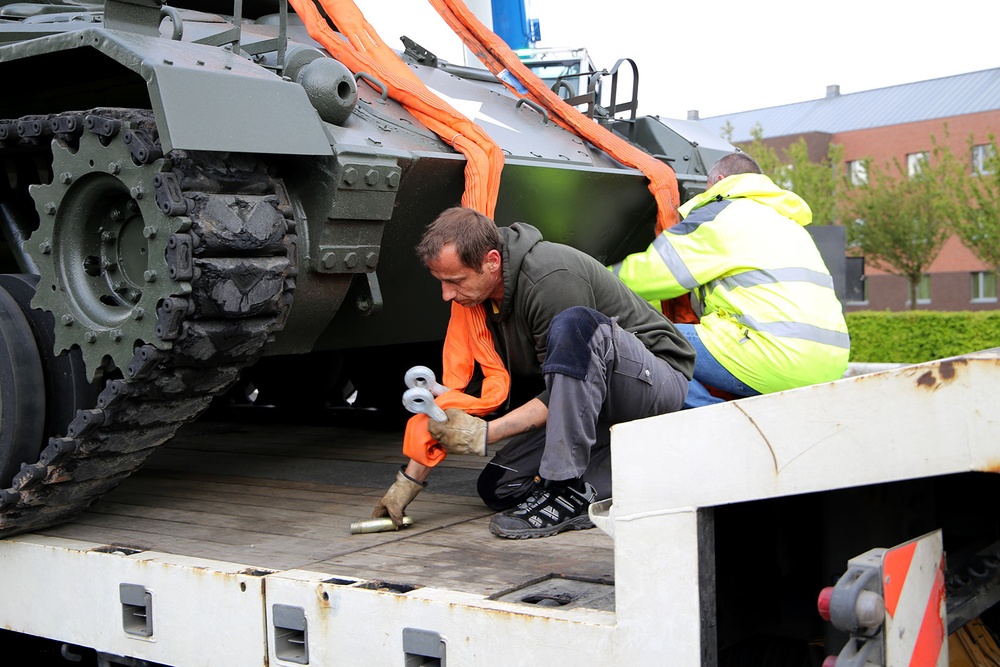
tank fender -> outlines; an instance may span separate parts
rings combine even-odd
[[[139,74],[146,82],[164,153],[177,149],[270,154],[333,155],[325,125],[302,86],[225,49],[187,42],[168,40],[101,28],[86,28],[0,48],[0,61],[27,58],[48,53],[64,52],[69,59],[77,48],[92,48]]]
[[[157,40],[155,53],[146,53],[139,72],[146,81],[155,114],[160,124],[160,138],[165,152],[174,149],[245,152],[264,154],[332,155],[332,150],[321,118],[301,85],[281,78],[271,72],[225,50],[169,41],[171,56],[161,56],[165,40]],[[135,41],[138,51],[154,51],[151,47],[130,35],[121,35],[121,39]]]

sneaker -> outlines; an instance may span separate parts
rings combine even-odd
[[[512,539],[534,538],[551,536],[566,530],[577,530],[595,527],[588,515],[589,504],[596,498],[596,491],[591,484],[585,483],[583,492],[567,487],[540,488],[517,507],[495,515],[489,525],[490,532],[497,536]]]

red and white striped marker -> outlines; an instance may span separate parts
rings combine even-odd
[[[936,531],[887,550],[882,560],[882,582],[886,613],[884,633],[885,643],[885,664],[904,667],[948,667],[946,604],[944,578],[944,557],[942,532]]]

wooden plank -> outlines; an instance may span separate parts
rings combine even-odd
[[[85,516],[77,521],[61,526],[58,533],[44,533],[66,538],[98,542],[102,544],[124,546],[150,551],[156,551],[217,560],[246,565],[251,568],[276,571],[295,568],[307,568],[313,563],[322,560],[322,556],[310,558],[308,554],[297,553],[285,547],[275,550],[264,549],[253,543],[238,545],[222,545],[175,535],[167,549],[157,548],[156,543],[163,535],[128,529],[119,524],[105,525],[92,525]],[[100,535],[105,539],[94,539]]]
[[[245,477],[215,473],[205,473],[150,469],[143,467],[140,471],[123,482],[119,488],[124,488],[130,485],[156,485],[162,489],[170,488],[168,482],[176,484],[178,488],[197,488],[210,489],[215,485],[228,489],[239,490],[235,487],[243,486],[247,492],[274,490],[281,490],[283,494],[293,494],[299,491],[327,493],[332,492],[343,492],[373,496],[380,496],[385,492],[384,488],[364,488],[350,485],[330,484],[316,482],[276,479],[270,479],[262,477]]]
[[[178,500],[167,505],[130,502],[128,497],[116,495],[114,501],[107,500],[93,507],[87,514],[121,517],[126,523],[133,519],[151,519],[177,522],[176,531],[193,530],[197,527],[214,527],[246,531],[249,523],[255,532],[333,540],[350,536],[350,523],[368,517],[363,511],[368,511],[368,506],[353,510],[343,506],[333,506],[329,512],[289,512],[285,510],[265,508],[247,512],[238,504],[217,504],[207,507],[203,503]],[[433,512],[404,531],[408,536],[464,522],[482,516],[482,512],[477,510],[451,511],[457,506],[451,505],[441,512]],[[360,535],[353,540],[358,543],[365,538]],[[396,532],[376,534],[388,536]]]
[[[156,455],[167,456],[179,450],[201,449],[207,451],[275,456],[282,458],[291,456],[332,460],[350,460],[377,463],[404,464],[407,459],[402,453],[402,432],[383,432],[353,428],[345,429],[318,429],[313,426],[298,426],[283,424],[256,424],[252,427],[235,423],[210,423],[206,428],[197,423],[186,427],[171,446]],[[473,455],[449,455],[439,466],[481,469],[487,459]],[[232,436],[243,435],[242,439]]]
[[[171,475],[151,473],[143,469],[122,483],[118,488],[153,495],[175,496],[184,494],[199,493],[208,498],[215,494],[230,497],[240,496],[242,502],[251,502],[258,505],[267,505],[271,501],[280,502],[284,499],[308,501],[328,501],[330,493],[369,498],[373,506],[385,492],[385,488],[369,488],[308,482],[286,482],[279,480],[176,473]],[[439,493],[430,488],[417,497],[417,501],[433,497],[436,502],[474,505],[485,507],[478,498]]]
[[[408,539],[338,556],[316,565],[326,571],[345,571],[361,577],[387,579],[396,583],[417,584],[489,595],[525,584],[550,575],[555,575],[603,581],[613,581],[613,566],[611,550],[605,547],[582,547],[561,543],[561,535],[543,540],[504,540],[490,535],[486,527],[487,521],[478,521],[478,538],[470,541],[465,534],[455,534],[454,527],[422,535],[417,539]]]

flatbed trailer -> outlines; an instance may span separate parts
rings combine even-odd
[[[429,617],[462,609],[448,625],[485,628],[500,618],[545,635],[544,627],[555,617],[572,635],[593,624],[609,627],[613,620],[613,542],[597,529],[565,534],[549,540],[501,541],[488,533],[489,510],[475,496],[475,480],[483,460],[470,456],[451,456],[431,478],[429,489],[409,508],[416,525],[397,531],[351,535],[351,522],[367,518],[402,462],[400,431],[345,425],[337,414],[301,427],[269,419],[258,410],[249,422],[204,420],[191,425],[136,474],[73,522],[0,542],[3,627],[101,651],[167,665],[402,664],[405,646],[393,626],[422,628]],[[296,658],[294,639],[275,640],[282,632],[265,626],[265,616],[274,616],[271,596],[280,596],[283,604],[308,611],[301,638],[308,636],[308,657]],[[121,602],[121,585],[142,587],[141,600],[149,592],[152,632],[147,636],[124,630],[122,615],[137,606]],[[339,608],[350,622],[325,638],[321,618]],[[510,641],[505,635],[487,632],[495,646],[480,644],[473,655],[487,654]],[[563,601],[561,589],[573,591],[575,601],[553,611],[547,600]],[[535,603],[500,602],[519,590]],[[567,636],[560,632],[549,650],[554,660]],[[537,656],[545,643],[523,646],[524,656]],[[583,632],[574,643],[597,639]],[[452,650],[453,664],[465,662]]]
[[[840,381],[617,425],[613,429],[614,501],[591,506],[598,528],[537,540],[501,540],[488,533],[489,510],[473,495],[481,458],[450,456],[409,509],[416,525],[396,532],[350,535],[350,522],[366,518],[402,460],[399,432],[343,424],[340,419],[300,426],[257,420],[195,422],[147,464],[70,524],[0,540],[0,627],[95,650],[102,665],[493,665],[497,664],[718,665],[758,632],[789,653],[772,664],[811,664],[800,646],[826,643],[825,654],[839,649],[815,611],[816,595],[845,569],[848,559],[873,547],[886,547],[940,528],[948,558],[948,628],[987,610],[997,600],[995,566],[970,583],[968,554],[997,546],[996,498],[1000,444],[994,397],[1000,393],[1000,350],[844,378]],[[806,638],[794,652],[776,637]]]

